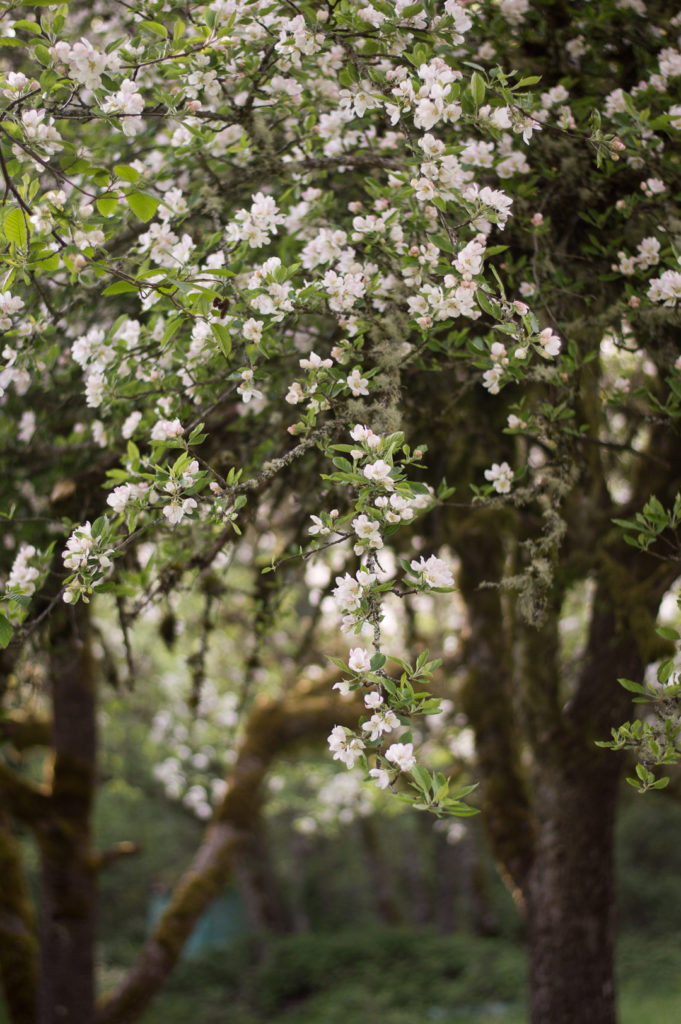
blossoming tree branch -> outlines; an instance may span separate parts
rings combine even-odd
[[[494,851],[525,906],[531,928],[533,1021],[575,1021],[575,1000],[588,1000],[597,1022],[615,1020],[611,991],[612,901],[608,885],[574,894],[588,854],[597,879],[608,870],[618,760],[594,747],[628,711],[616,676],[637,677],[658,652],[652,620],[675,576],[678,548],[656,562],[647,551],[675,522],[670,512],[651,543],[627,547],[613,518],[629,524],[654,491],[669,510],[679,486],[676,427],[681,409],[679,224],[680,18],[665,2],[606,0],[598,4],[376,0],[223,0],[191,5],[162,0],[115,5],[9,1],[1,4],[0,157],[2,276],[1,280],[4,582],[0,632],[6,676],[22,680],[28,659],[87,647],[90,602],[112,594],[123,628],[174,593],[200,588],[235,565],[302,580],[309,565],[325,566],[332,580],[319,607],[337,692],[360,699],[359,718],[334,724],[327,739],[333,758],[421,809],[466,816],[469,792],[419,757],[424,720],[440,710],[429,688],[442,663],[420,648],[409,658],[386,625],[398,605],[451,603],[456,580],[467,611],[461,639],[470,678],[459,688],[460,708],[477,732],[481,794]],[[52,693],[57,753],[77,759],[81,740],[62,709],[88,704],[59,661]],[[578,590],[588,625],[576,661],[560,661],[565,602]],[[3,784],[15,815],[30,817],[43,798],[8,773]],[[596,957],[570,913],[598,918]],[[548,837],[572,839],[575,819],[582,827],[566,865]],[[92,990],[71,1004],[69,1021],[91,1020]],[[600,793],[608,813],[590,812],[589,786]],[[86,847],[89,798],[83,797],[79,823]],[[560,863],[564,894],[546,895]],[[9,712],[22,697],[19,684],[8,690]],[[550,922],[542,911],[547,899],[559,908]],[[589,785],[567,768],[582,763]]]

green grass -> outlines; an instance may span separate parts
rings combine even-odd
[[[529,1024],[526,1006],[524,950],[507,940],[438,935],[401,930],[372,929],[367,931],[293,936],[275,940],[260,960],[245,947],[184,963],[168,987],[141,1020],[147,1024],[227,1024],[346,1024],[349,1019],[355,1024],[464,1024]],[[674,941],[623,939],[619,951],[620,999],[620,1024],[677,1024],[681,1019],[681,951]]]
[[[248,943],[183,962],[160,994],[140,1020],[146,1024],[287,1024],[396,1024],[528,1024],[525,995],[525,955],[522,948],[506,939],[482,939],[465,935],[445,936],[407,930],[377,928],[336,933],[294,935],[272,940],[263,953]],[[681,949],[676,941],[629,936],[622,939],[618,948],[619,1024],[678,1024],[681,1019]],[[123,971],[111,966],[101,973],[104,987],[120,981]],[[0,1005],[0,1024],[6,1023]]]

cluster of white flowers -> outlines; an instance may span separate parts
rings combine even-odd
[[[172,478],[165,483],[163,489],[170,498],[169,502],[163,506],[162,513],[169,524],[175,526],[179,524],[185,517],[190,515],[198,506],[196,499],[190,496],[186,498],[182,493],[196,484],[200,469],[198,460],[194,459],[184,464],[183,470],[173,470]]]
[[[143,127],[141,116],[145,103],[143,96],[138,90],[136,83],[129,79],[122,81],[119,91],[106,98],[102,104],[102,110],[109,114],[122,114],[122,130],[125,135],[131,137],[137,134]]]
[[[342,577],[336,577],[336,586],[332,593],[338,608],[346,617],[344,621],[344,628],[349,628],[356,623],[356,614],[361,608],[362,602],[376,580],[376,574],[361,567],[354,576],[346,572]],[[363,616],[360,616],[360,621],[363,621]]]
[[[41,574],[37,568],[28,564],[37,554],[35,546],[23,543],[21,546],[13,563],[5,588],[10,595],[14,593],[29,596],[35,592],[36,582]]]
[[[0,330],[6,331],[10,329],[12,325],[12,316],[21,311],[25,306],[24,300],[17,296],[13,296],[9,291],[0,292]]]
[[[650,300],[655,302],[659,302],[666,306],[676,306],[681,300],[681,272],[670,269],[667,269],[657,278],[650,281],[647,295]]]
[[[494,489],[497,493],[504,494],[510,492],[513,481],[514,474],[509,464],[505,461],[500,464],[494,463],[491,468],[484,471],[485,478],[492,483]]]
[[[116,74],[121,68],[121,54],[115,49],[108,53],[97,50],[87,39],[83,38],[72,45],[60,40],[54,44],[50,51],[52,58],[57,62],[66,66],[68,76],[81,85],[91,90],[99,89],[102,85],[102,75],[107,74]]]
[[[277,233],[279,224],[283,222],[284,216],[278,209],[277,205],[273,198],[260,192],[251,196],[252,202],[251,210],[240,209],[237,213],[225,232],[228,242],[232,244],[244,241],[252,248],[260,248],[270,242],[272,235]]]
[[[400,727],[400,721],[392,710],[386,707],[374,713],[367,722],[363,723],[362,730],[368,734],[369,741],[373,743],[380,739],[384,735]]]
[[[92,524],[88,521],[74,529],[67,541],[62,556],[65,567],[76,575],[68,584],[63,594],[64,603],[75,603],[79,598],[87,602],[87,595],[101,580],[111,567],[113,551],[105,545],[101,537],[93,537],[92,532]]]
[[[190,515],[198,506],[197,501],[192,497],[183,498],[177,486],[169,483],[164,486],[171,499],[169,503],[163,506],[162,512],[169,524],[174,526],[179,524],[185,516]]]
[[[164,216],[163,220],[151,224],[148,231],[139,236],[138,243],[139,251],[143,253],[148,252],[151,260],[159,266],[174,269],[184,266],[189,262],[196,247],[195,243],[189,233],[184,233],[181,239],[169,228],[168,219]],[[131,118],[125,123],[132,125],[135,120]]]
[[[38,90],[40,87],[39,83],[35,79],[31,80],[22,72],[8,71],[0,80],[0,93],[12,101],[25,92]]]
[[[612,269],[618,271],[625,276],[631,276],[639,270],[644,271],[659,263],[661,246],[659,240],[652,235],[643,239],[637,246],[637,255],[627,255],[623,250],[617,253],[618,263],[612,265]]]
[[[400,771],[409,772],[413,768],[416,763],[416,758],[413,751],[413,743],[395,743],[388,748],[385,755],[386,759],[394,764]]]
[[[127,483],[116,487],[111,491],[107,497],[107,503],[113,510],[117,514],[122,514],[131,505],[137,502],[148,503],[152,503],[157,500],[157,496],[155,492],[151,490],[148,483],[144,482],[140,483]]]
[[[181,423],[179,419],[175,418],[171,420],[162,418],[156,421],[151,430],[150,437],[151,441],[165,441],[182,436],[184,431]]]
[[[441,57],[434,57],[426,64],[422,64],[418,69],[418,77],[422,83],[416,89],[412,80],[405,75],[390,92],[395,101],[384,104],[392,124],[396,124],[402,115],[408,111],[412,114],[414,127],[428,132],[436,125],[442,123],[455,123],[461,117],[462,111],[461,105],[449,97],[452,84],[463,78],[461,72],[453,69]]]
[[[251,368],[247,368],[241,371],[241,382],[236,388],[237,393],[241,396],[242,401],[247,404],[254,399],[261,399],[264,397],[262,392],[255,387],[254,378],[254,372]]]
[[[410,564],[411,572],[423,583],[431,588],[449,588],[454,586],[454,580],[450,568],[444,561],[432,554],[427,560],[422,556],[417,560],[412,560]]]
[[[342,726],[334,726],[328,738],[328,744],[334,760],[339,760],[349,768],[353,768],[356,762],[362,755],[365,748],[363,741],[352,733],[352,731]]]
[[[364,296],[366,289],[363,275],[355,272],[344,273],[340,274],[333,270],[328,270],[322,280],[321,285],[331,310],[338,312],[346,311],[352,308],[360,298]]]

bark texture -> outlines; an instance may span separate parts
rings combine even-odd
[[[90,825],[95,783],[96,729],[95,674],[89,647],[87,606],[80,604],[73,608],[62,608],[53,618],[50,634],[49,672],[53,706],[53,765],[49,815],[38,824],[37,833],[41,856],[42,898],[40,931],[41,971],[38,1024],[90,1024],[94,1014],[94,964],[96,905],[96,870],[92,855]]]

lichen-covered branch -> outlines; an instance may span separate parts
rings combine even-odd
[[[49,746],[51,734],[51,723],[46,719],[14,715],[10,715],[0,722],[0,742],[9,742],[18,752],[38,746]]]
[[[261,699],[252,711],[236,761],[228,781],[228,789],[191,864],[176,886],[169,904],[143,949],[137,962],[117,990],[105,996],[96,1017],[97,1024],[129,1024],[137,1019],[173,969],[198,919],[218,894],[233,868],[234,858],[257,824],[262,800],[262,784],[274,759],[286,749],[301,741],[320,737],[337,724],[356,724],[357,708],[354,703],[342,702],[310,689],[307,684],[302,684],[280,700]]]

